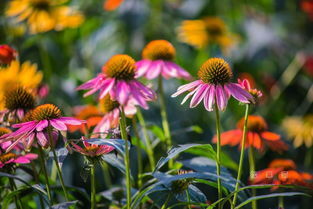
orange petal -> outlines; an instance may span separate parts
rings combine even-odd
[[[106,0],[103,5],[103,9],[106,11],[112,11],[116,9],[122,4],[124,0]]]
[[[260,134],[254,133],[253,134],[253,145],[256,149],[261,150],[262,150],[263,144],[259,135]]]
[[[264,131],[266,132],[262,132],[261,135],[261,137],[267,140],[272,141],[276,141],[280,139],[280,135],[276,134],[272,132]]]
[[[240,143],[242,135],[242,132],[243,131],[235,129],[237,130],[233,130],[225,132],[221,134],[221,146],[227,145],[234,146],[238,145]],[[218,142],[217,141],[217,137],[215,135],[212,141],[214,143]]]

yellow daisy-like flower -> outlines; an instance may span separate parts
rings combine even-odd
[[[4,107],[4,94],[8,88],[11,88],[15,86],[22,86],[29,89],[33,89],[37,87],[41,82],[43,77],[42,72],[38,72],[37,70],[37,66],[36,64],[32,64],[28,61],[21,64],[17,61],[16,60],[11,62],[10,66],[6,68],[1,68],[0,66],[0,109],[1,111]]]
[[[313,144],[313,114],[312,114],[301,117],[289,117],[283,120],[283,126],[286,131],[286,132],[291,139],[293,139],[293,143],[295,147],[298,147],[304,144],[307,147],[311,147]]]
[[[184,20],[178,28],[178,39],[183,42],[193,46],[197,48],[203,48],[212,43],[216,43],[224,50],[226,50],[237,42],[237,36],[229,33],[225,24],[220,18],[216,17],[208,17],[198,20]]]
[[[73,28],[79,26],[84,20],[84,16],[80,12],[76,11],[70,7],[63,5],[68,0],[11,0],[6,11],[7,16],[15,17],[18,22],[26,21],[29,27],[29,31],[34,34],[39,33],[46,32],[52,30],[62,30],[66,28]]]

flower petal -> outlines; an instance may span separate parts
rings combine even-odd
[[[50,119],[50,124],[56,129],[61,131],[65,131],[67,130],[67,126],[60,120],[56,119],[52,119],[51,121]]]
[[[177,90],[178,91],[174,93],[171,97],[176,97],[181,94],[194,88],[203,82],[199,80],[195,80],[197,81],[194,81],[190,83],[180,86]]]
[[[252,95],[251,95],[238,84],[233,83],[229,83],[224,85],[225,89],[237,100],[241,102],[246,103],[254,102],[254,99]]]
[[[37,131],[41,131],[47,127],[49,125],[48,120],[44,120],[40,121],[38,124],[37,122],[36,129]]]
[[[281,137],[279,137],[281,136],[272,132],[264,131],[266,132],[263,132],[260,134],[262,138],[263,138],[270,141],[275,141],[280,140]]]
[[[192,108],[196,106],[200,103],[207,93],[208,90],[210,89],[208,85],[206,84],[200,84],[198,89],[192,98],[190,104],[190,108]]]

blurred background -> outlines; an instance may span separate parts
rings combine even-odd
[[[151,40],[162,39],[170,41],[176,49],[176,62],[195,77],[201,64],[210,57],[223,57],[231,64],[235,82],[237,78],[248,78],[254,87],[264,92],[261,101],[252,109],[252,114],[264,116],[270,131],[280,134],[290,148],[281,154],[265,150],[257,155],[257,170],[266,168],[269,162],[275,158],[290,158],[295,160],[299,169],[312,173],[313,109],[312,105],[313,97],[313,0],[259,0],[253,1],[239,0],[235,1],[219,0],[80,0],[63,1],[60,3],[80,13],[76,20],[69,20],[77,23],[66,27],[56,28],[42,32],[30,29],[30,23],[8,12],[10,0],[2,0],[0,4],[0,44],[8,44],[16,50],[21,63],[27,61],[37,64],[38,68],[43,74],[43,83],[49,85],[49,94],[45,100],[58,105],[67,116],[74,114],[72,107],[89,104],[96,104],[95,97],[83,98],[82,93],[75,90],[78,85],[92,78],[101,71],[102,65],[114,54],[127,54],[140,61],[142,48]],[[202,105],[194,109],[189,109],[188,104],[180,106],[181,98],[177,99],[169,97],[184,81],[170,79],[165,82],[165,86],[169,118],[175,144],[211,142],[215,128],[214,114],[209,114]],[[68,157],[65,162],[65,178],[75,186],[84,187],[84,183],[77,171],[83,168],[83,160],[74,154]],[[244,106],[238,106],[237,102],[231,100],[227,110],[222,113],[222,127],[224,131],[235,129],[237,121],[244,115]],[[143,112],[148,124],[161,126],[158,104],[151,104],[150,109]],[[297,136],[305,132],[303,143],[293,144],[296,134],[287,132],[294,127],[295,123],[305,124],[306,130],[298,129]],[[222,148],[234,162],[238,162],[238,147],[227,147]],[[300,208],[297,203],[301,198],[288,198],[287,208]],[[291,117],[297,121],[291,124],[285,121]],[[104,182],[99,181],[99,188],[106,188]],[[114,183],[119,184],[120,180],[114,175]],[[277,204],[267,200],[269,207]],[[79,134],[71,134],[72,138],[79,137]],[[45,21],[44,17],[38,18],[36,21]],[[99,180],[102,175],[99,170]]]

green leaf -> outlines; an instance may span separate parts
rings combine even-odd
[[[191,125],[191,130],[199,134],[202,134],[203,132],[203,130],[200,126],[194,125],[192,127]]]
[[[215,156],[215,152],[210,144],[186,144],[184,145],[178,145],[174,147],[171,148],[167,153],[167,157],[161,157],[157,164],[155,170],[152,172],[156,172],[157,171],[163,166],[171,159],[172,159],[182,152],[188,151],[191,153],[200,153],[207,156]]]
[[[164,142],[166,139],[165,135],[164,134],[163,129],[156,125],[153,125],[147,128],[156,136],[160,139],[160,141]]]
[[[274,197],[278,197],[291,196],[300,195],[304,196],[311,197],[311,196],[305,193],[297,192],[287,192],[285,193],[275,193],[266,195],[262,195],[256,196],[249,198],[236,207],[234,208],[237,209],[238,209],[250,203],[250,202],[262,199],[272,198]]]

